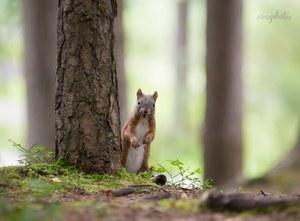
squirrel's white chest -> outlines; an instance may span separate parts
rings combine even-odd
[[[135,148],[134,147],[130,145],[128,152],[128,154],[125,167],[126,167],[127,172],[135,173],[139,171],[142,165],[142,164],[144,157],[145,150],[144,147],[143,140],[148,132],[149,132],[149,127],[148,120],[146,119],[141,119],[137,125],[135,130],[135,134],[138,141],[140,145],[139,147]]]
[[[136,137],[139,143],[142,144],[143,140],[144,139],[146,135],[149,131],[150,130],[148,120],[147,118],[142,118],[144,119],[140,119],[139,122],[136,127],[135,130]]]

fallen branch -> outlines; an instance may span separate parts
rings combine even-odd
[[[159,193],[152,195],[143,197],[142,201],[143,200],[148,201],[148,200],[152,201],[153,200],[170,199],[188,199],[188,196],[184,193],[175,193],[169,192],[165,192],[163,193]]]
[[[121,188],[120,188],[112,190],[112,196],[116,197],[125,196],[136,192],[135,188],[131,187],[123,187]]]
[[[176,195],[168,192],[164,192],[164,193],[157,194],[143,197],[142,200],[158,200],[172,198],[177,198],[174,196]]]
[[[157,191],[162,191],[167,193],[168,191],[164,188],[161,186],[149,184],[137,184],[135,185],[130,185],[127,187],[140,188],[151,188],[159,190]]]
[[[205,200],[202,199],[202,205],[205,204],[207,208],[216,211],[232,211],[239,212],[249,210],[253,210],[258,209],[260,212],[267,208],[283,209],[289,206],[296,205],[300,205],[300,195],[286,196],[274,196],[265,194],[256,195],[241,193],[209,193],[208,191],[208,196],[205,196]]]
[[[141,188],[154,188],[158,190],[158,191],[162,191],[166,193],[168,193],[168,191],[167,191],[161,187],[156,185],[144,184],[140,184],[138,185],[130,185],[126,187],[119,188],[112,190],[107,191],[106,195],[107,194],[110,197],[116,197],[125,196],[130,194],[135,193],[138,191],[140,191]]]

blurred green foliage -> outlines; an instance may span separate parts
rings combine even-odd
[[[21,22],[21,16],[22,18],[21,9],[21,0],[1,0],[0,3],[0,7],[1,11],[0,16],[0,24],[4,26],[20,26]]]
[[[188,29],[188,49],[187,104],[185,116],[188,127],[183,130],[176,129],[173,115],[175,106],[175,84],[174,80],[175,68],[175,57],[176,1],[157,1],[146,2],[135,0],[128,0],[125,9],[126,52],[127,77],[129,84],[128,94],[130,101],[129,107],[133,109],[137,87],[145,88],[145,92],[151,93],[158,89],[159,96],[157,103],[157,136],[152,145],[152,155],[150,159],[152,163],[161,163],[167,166],[166,160],[179,159],[189,164],[192,168],[203,167],[202,148],[202,139],[205,103],[205,22],[206,18],[205,1],[189,0]],[[244,126],[244,144],[245,176],[250,177],[261,175],[273,166],[293,145],[296,139],[299,121],[300,105],[299,101],[300,81],[299,71],[300,45],[298,38],[300,30],[299,14],[296,10],[300,4],[295,1],[248,1],[244,2],[244,69]],[[262,14],[271,15],[277,12],[292,15],[291,20],[273,20],[271,24],[266,20],[258,20],[257,17]]]
[[[61,210],[60,203],[54,202],[54,203],[32,204],[34,203],[29,204],[26,202],[19,202],[15,204],[17,205],[11,205],[13,204],[9,202],[1,199],[0,202],[0,214],[1,220],[6,221],[38,221],[42,220],[47,221],[57,220],[58,221],[65,220],[62,215]]]
[[[0,0],[0,12],[1,10],[0,17],[0,59],[11,58],[20,58],[22,50],[22,44],[21,16],[22,18],[21,9],[21,0]]]
[[[24,77],[21,73],[21,68],[23,64],[22,55],[24,46],[23,43],[22,13],[21,9],[22,5],[22,0],[1,0],[0,3],[0,165],[8,164],[12,161],[16,162],[17,157],[14,156],[15,154],[13,150],[9,149],[8,139],[12,138],[13,139],[25,143],[25,138],[26,134],[25,129],[26,114],[25,110],[26,98]]]
[[[299,128],[300,103],[298,98],[300,94],[300,77],[299,73],[300,43],[297,36],[300,34],[300,17],[296,10],[300,5],[298,1],[264,1],[259,4],[253,1],[245,1],[244,31],[244,55],[245,109],[245,121],[244,125],[245,137],[245,144],[246,174],[253,176],[262,174],[275,164],[283,155],[291,149],[296,141]],[[274,20],[270,23],[266,20],[258,20],[257,15],[274,15],[278,11],[279,14],[287,13],[292,18],[289,20]]]
[[[175,38],[177,19],[177,1],[170,0],[158,1],[126,0],[124,15],[126,51],[125,61],[128,86],[129,112],[134,108],[136,90],[141,87],[145,93],[152,93],[157,89],[159,96],[157,102],[157,134],[152,146],[151,163],[155,165],[159,163],[168,167],[168,160],[179,159],[184,162],[192,169],[203,168],[202,147],[202,139],[205,103],[205,34],[206,6],[205,1],[189,0],[188,29],[188,47],[187,104],[184,115],[188,124],[182,129],[177,128],[173,116],[175,105]],[[244,13],[244,94],[244,145],[245,175],[249,177],[261,175],[269,169],[293,146],[299,126],[299,120],[300,104],[299,100],[300,80],[299,70],[300,48],[299,34],[300,30],[300,15],[298,11],[300,3],[294,0],[282,1],[256,1],[244,0]],[[21,63],[22,51],[21,0],[0,0],[0,62],[9,59]],[[0,99],[11,99],[25,106],[25,90],[23,78],[19,76],[0,81]],[[10,138],[24,144],[25,125],[24,120],[16,124],[0,124],[0,131],[6,135],[1,135],[0,140],[1,147],[8,146],[7,140]],[[257,19],[259,15],[277,13],[285,12],[292,16],[291,20],[275,20],[271,22]]]

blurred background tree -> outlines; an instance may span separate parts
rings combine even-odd
[[[205,113],[206,82],[205,78],[206,28],[206,1],[189,0],[187,10],[187,38],[186,87],[185,114],[183,118],[187,126],[183,131],[179,131],[174,125],[174,118],[176,103],[176,75],[175,50],[178,22],[178,1],[168,0],[158,1],[123,0],[123,18],[125,41],[125,62],[128,104],[128,109],[131,113],[135,100],[135,91],[141,87],[145,93],[157,90],[160,96],[157,105],[157,136],[152,145],[151,163],[168,165],[167,160],[179,159],[191,168],[203,167],[202,141],[203,125]],[[300,3],[292,0],[284,1],[256,1],[244,0],[243,29],[243,65],[244,89],[243,152],[244,166],[243,173],[248,178],[262,175],[272,168],[293,147],[298,134],[297,130],[300,110],[299,94],[300,82],[299,70],[300,44],[298,38],[300,30],[300,16],[297,10]],[[24,49],[21,13],[21,0],[0,0],[0,75],[1,79],[0,84],[0,164],[7,164],[16,161],[16,157],[10,158],[7,151],[11,149],[7,140],[10,138],[20,143],[25,143],[27,130],[26,115],[26,108],[25,83],[22,66]],[[258,15],[274,15],[277,11],[282,14],[286,12],[292,19],[278,20],[259,19]]]
[[[57,11],[58,0],[23,0],[24,42],[24,68],[26,84],[27,98],[27,145],[30,146],[36,144],[44,146],[48,149],[54,151],[54,104],[56,57],[56,41]]]
[[[268,173],[269,174],[266,174],[271,176],[275,174],[283,172],[288,169],[298,167],[298,170],[300,170],[300,131],[299,133],[295,144],[289,153],[284,156]]]
[[[243,140],[242,136],[243,106],[242,58],[242,36],[243,0],[228,0],[220,2],[217,0],[207,0],[207,17],[206,40],[207,44],[206,57],[206,105],[205,118],[204,147],[205,177],[213,179],[215,185],[223,185],[229,182],[236,183],[240,182],[242,178],[243,160]]]
[[[187,37],[188,31],[187,33],[188,4],[188,0],[180,0],[177,4],[177,22],[176,45],[175,53],[176,61],[175,59],[176,69],[176,75],[175,100],[176,104],[174,114],[174,127],[183,130],[187,126],[185,120],[186,114],[185,109],[186,111],[187,102],[186,104],[187,96],[187,63],[188,59],[187,54]]]
[[[127,100],[127,86],[125,68],[125,53],[124,48],[125,50],[124,39],[124,24],[123,12],[124,8],[123,4],[123,0],[117,0],[117,6],[118,14],[116,18],[115,19],[114,29],[115,37],[115,58],[117,66],[118,86],[119,95],[120,115],[121,126],[123,126],[125,121],[127,120],[128,113]]]

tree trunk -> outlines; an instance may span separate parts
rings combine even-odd
[[[95,172],[113,174],[115,170],[121,167],[121,152],[120,129],[119,111],[116,66],[114,58],[114,43],[113,24],[117,11],[116,1],[98,0],[93,1],[89,0],[84,1],[78,0],[59,0],[58,29],[58,47],[57,70],[57,79],[56,102],[55,108],[56,116],[56,155],[64,157],[70,164],[80,168],[87,172]]]
[[[127,86],[126,82],[125,63],[124,42],[124,38],[123,17],[123,0],[117,0],[118,8],[118,14],[115,20],[115,27],[114,31],[115,35],[115,50],[117,69],[118,85],[119,99],[120,109],[120,113],[121,125],[123,126],[128,117],[127,96]]]
[[[25,75],[27,90],[27,101],[28,129],[27,142],[30,146],[35,143],[46,146],[50,150],[54,150],[55,131],[54,126],[54,105],[55,83],[56,35],[57,13],[57,0],[23,0],[24,18],[24,28],[25,50]]]
[[[185,114],[184,110],[186,109],[186,94],[187,94],[186,90],[187,60],[187,16],[188,0],[180,0],[178,3],[178,24],[177,29],[176,52],[176,99],[175,118],[174,122],[178,124],[173,126],[181,128],[185,126],[185,118],[184,114]]]
[[[207,0],[207,55],[206,59],[207,77],[207,89],[205,124],[204,144],[205,164],[205,177],[213,179],[215,185],[222,185],[227,183],[237,181],[242,178],[242,76],[241,70],[242,64],[242,0],[229,0],[223,1],[211,0]]]

